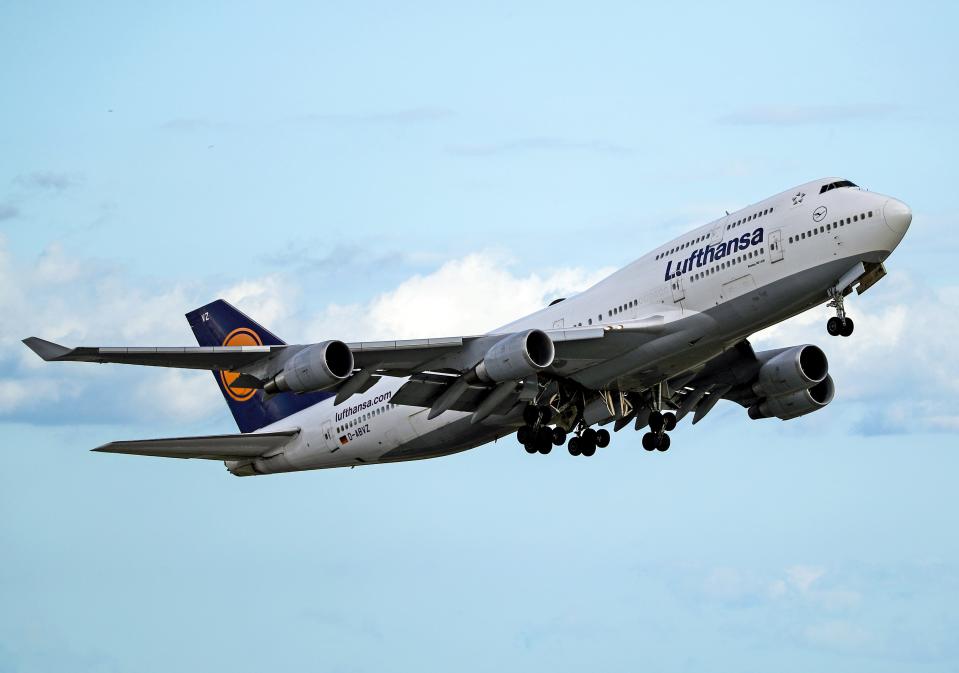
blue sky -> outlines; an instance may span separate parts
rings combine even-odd
[[[959,655],[959,552],[956,496],[959,296],[954,188],[959,102],[950,69],[958,61],[952,4],[609,3],[395,4],[12,3],[0,6],[0,371],[0,671],[456,670],[865,671],[955,671]],[[910,203],[915,219],[883,282],[848,304],[858,328],[851,340],[829,339],[819,310],[756,337],[761,348],[812,341],[826,348],[839,393],[829,409],[789,423],[749,421],[740,408],[722,403],[702,425],[678,428],[669,454],[648,456],[635,435],[621,434],[592,460],[527,455],[511,440],[435,461],[240,480],[217,464],[92,455],[86,450],[111,439],[231,432],[236,430],[208,375],[81,365],[45,366],[18,342],[31,333],[69,343],[191,344],[183,312],[223,295],[290,340],[432,336],[486,330],[592,281],[676,233],[798,183],[837,174]]]

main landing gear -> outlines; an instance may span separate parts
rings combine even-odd
[[[670,448],[670,437],[666,433],[672,430],[676,427],[677,421],[675,414],[671,412],[664,413],[657,411],[650,412],[648,423],[651,431],[644,434],[642,441],[643,448],[648,451],[658,450],[664,452]]]
[[[854,327],[853,319],[847,317],[844,308],[844,296],[842,292],[832,288],[828,291],[830,300],[827,306],[836,309],[837,315],[831,318],[827,321],[827,332],[832,336],[838,336],[849,337],[853,333]]]
[[[544,455],[550,453],[553,447],[566,444],[568,433],[561,426],[551,427],[545,425],[551,421],[552,413],[549,409],[531,405],[525,408],[523,416],[526,424],[517,430],[517,439],[530,454],[539,453]],[[595,430],[580,423],[580,427],[568,443],[568,449],[571,455],[593,456],[598,448],[604,448],[609,445],[611,439],[609,431],[603,429]]]
[[[568,450],[571,455],[576,456],[582,455],[588,457],[594,455],[597,448],[604,448],[610,444],[610,434],[606,429],[594,430],[590,428],[581,429],[580,433],[569,440],[568,446]]]

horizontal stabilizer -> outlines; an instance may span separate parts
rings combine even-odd
[[[217,460],[241,460],[259,457],[283,447],[300,433],[298,428],[289,431],[260,433],[236,434],[112,442],[96,448],[92,451],[136,455],[176,458],[195,458]]]

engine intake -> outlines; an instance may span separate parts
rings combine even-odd
[[[753,419],[776,417],[782,420],[789,420],[818,410],[824,407],[833,400],[835,393],[835,386],[831,376],[826,375],[824,379],[809,388],[774,397],[770,397],[749,409],[748,414]]]
[[[555,358],[555,347],[549,336],[541,330],[533,329],[513,334],[502,339],[493,345],[475,370],[478,378],[486,383],[519,380],[550,366]]]
[[[279,373],[264,386],[264,390],[268,393],[287,392],[309,392],[323,390],[339,383],[351,375],[354,368],[354,361],[352,352],[346,344],[336,339],[308,346],[294,354]]]
[[[805,390],[825,380],[828,373],[828,361],[823,351],[815,345],[800,345],[783,350],[758,354],[759,358],[765,355],[770,356],[760,368],[756,382],[753,386],[753,392],[762,397],[774,397]]]

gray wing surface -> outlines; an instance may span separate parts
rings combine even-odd
[[[264,456],[281,449],[300,433],[299,428],[292,430],[279,432],[204,436],[112,442],[96,448],[91,451],[123,454],[187,459],[192,458],[216,460],[240,460]]]
[[[113,363],[206,370],[238,370],[286,348],[286,346],[239,346],[205,347],[84,347],[70,348],[35,337],[30,337],[22,341],[45,361],[74,361],[104,363]]]

